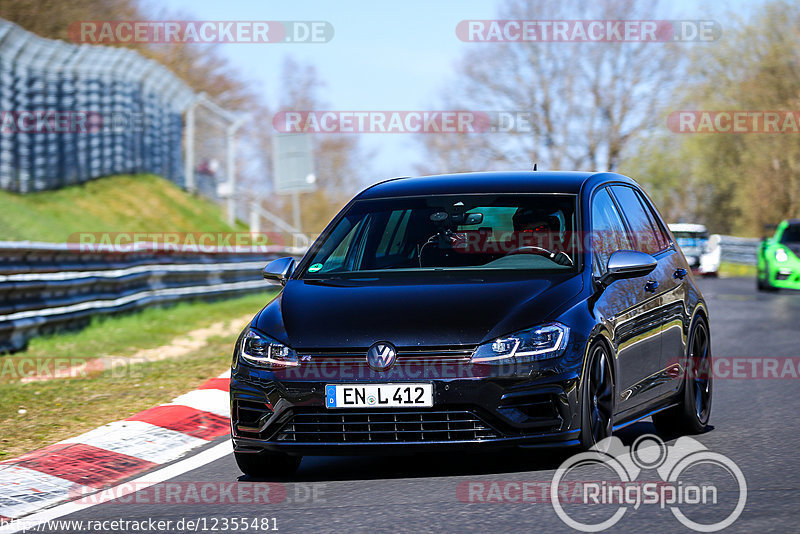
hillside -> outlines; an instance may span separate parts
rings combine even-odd
[[[221,232],[233,230],[225,221],[222,209],[210,201],[189,194],[165,179],[152,175],[122,175],[99,179],[59,190],[22,195],[0,191],[0,240],[23,240],[57,242],[67,241],[70,235],[81,232]]]

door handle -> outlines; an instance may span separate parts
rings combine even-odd
[[[659,285],[659,282],[655,280],[648,280],[644,287],[645,291],[653,293],[655,293],[655,292]]]
[[[675,279],[679,279],[682,280],[687,276],[688,272],[685,268],[680,268],[675,271],[673,275]]]

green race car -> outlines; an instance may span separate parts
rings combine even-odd
[[[758,249],[757,266],[757,288],[761,291],[775,291],[782,288],[795,289],[800,290],[800,219],[785,220],[778,225],[773,236],[761,242]]]

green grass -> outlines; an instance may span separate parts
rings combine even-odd
[[[90,326],[82,330],[32,339],[24,355],[34,357],[64,357],[93,358],[103,355],[129,356],[140,349],[157,347],[165,344],[178,335],[223,320],[233,319],[250,313],[254,314],[265,305],[273,293],[259,292],[247,296],[214,302],[181,303],[171,307],[146,309],[140,312],[119,316],[101,316],[94,319]]]
[[[757,268],[755,265],[737,264],[737,263],[721,262],[719,269],[719,275],[722,277],[745,277],[754,278],[757,274]]]
[[[0,396],[3,400],[0,410],[0,460],[16,457],[22,454],[82,433],[112,421],[123,419],[141,411],[169,401],[181,394],[191,390],[209,378],[219,376],[230,364],[230,355],[235,336],[216,338],[194,354],[176,359],[132,365],[124,374],[108,371],[97,377],[23,384],[17,382],[0,384]],[[18,413],[20,409],[27,410],[24,414]]]
[[[75,234],[86,232],[224,232],[247,229],[239,222],[234,230],[225,222],[221,208],[210,201],[187,193],[167,180],[156,176],[143,174],[107,177],[53,191],[40,192],[23,195],[0,191],[0,226],[3,230],[1,240],[23,240],[57,242],[77,241]]]
[[[16,380],[0,382],[0,460],[10,458],[82,433],[109,422],[126,418],[138,412],[171,400],[181,394],[191,390],[209,378],[217,376],[229,367],[236,333],[211,338],[200,348],[187,355],[172,359],[134,364],[75,379],[58,379],[45,382],[22,383]],[[61,357],[94,358],[106,355],[131,355],[138,350],[166,345],[175,337],[216,322],[238,319],[256,313],[275,293],[261,292],[252,295],[213,303],[189,303],[162,309],[150,309],[130,315],[100,319],[80,332],[62,334],[33,340],[27,352],[0,357],[0,367],[4,358],[38,358]]]

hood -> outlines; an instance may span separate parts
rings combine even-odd
[[[378,341],[388,341],[400,347],[450,345],[475,345],[488,339],[553,319],[563,304],[579,293],[582,287],[582,276],[575,274],[536,279],[498,280],[479,278],[407,283],[400,279],[331,280],[327,281],[290,280],[279,295],[254,319],[253,326],[296,349],[365,348]]]

